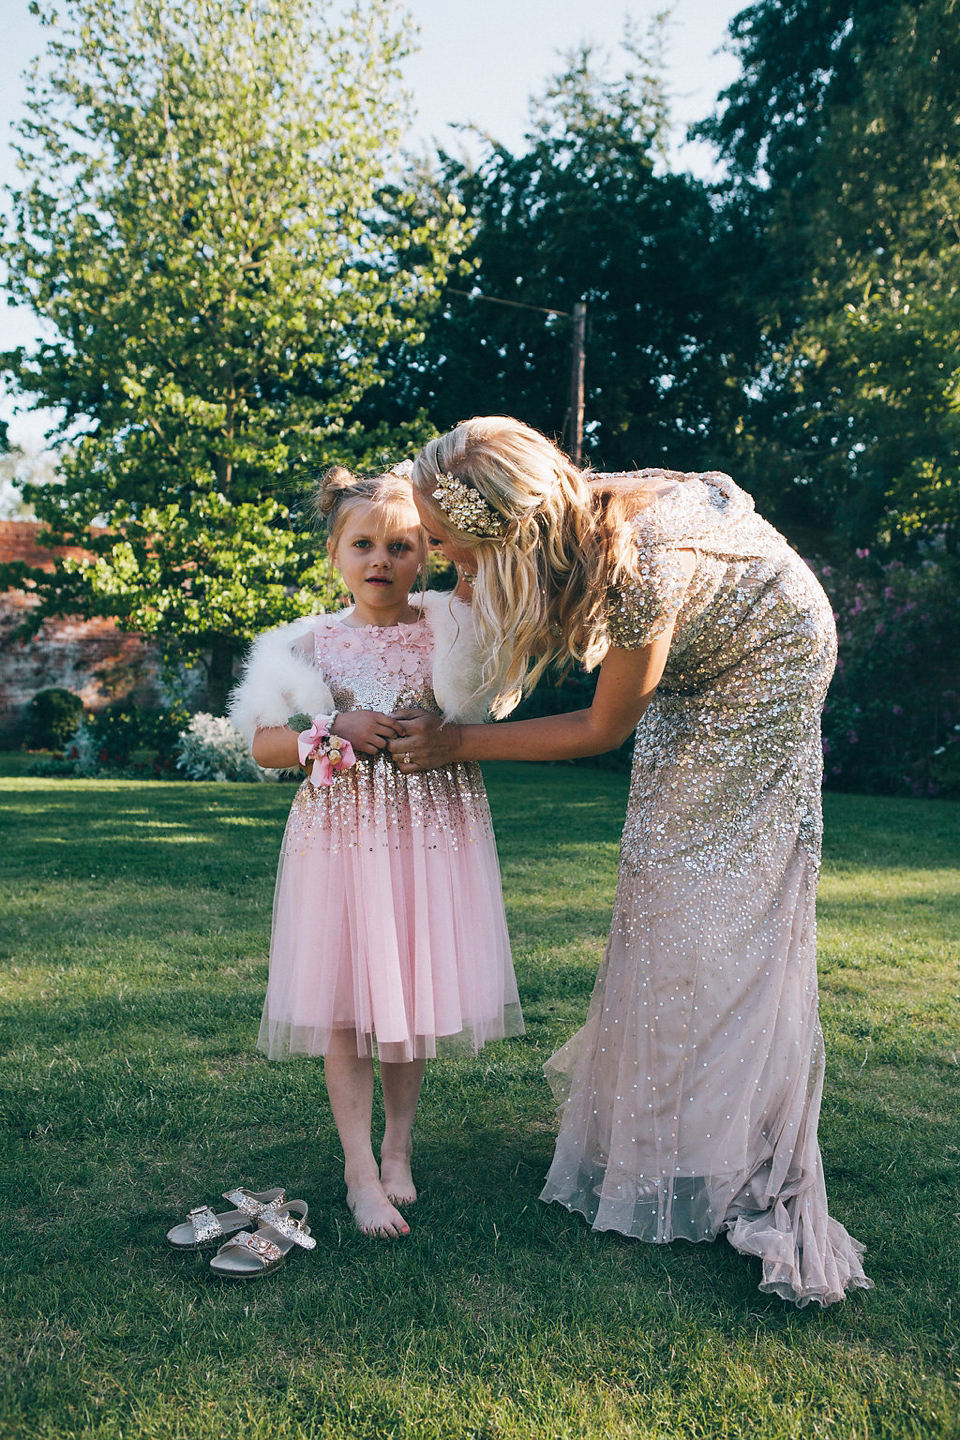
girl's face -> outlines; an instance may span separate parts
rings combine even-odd
[[[407,598],[416,580],[421,561],[421,533],[417,513],[413,507],[400,512],[392,505],[390,509],[371,503],[353,505],[349,510],[335,545],[328,541],[328,553],[340,571],[354,599],[357,619],[364,624],[390,625],[407,609]]]
[[[443,527],[437,526],[435,518],[415,489],[414,500],[423,528],[426,532],[429,544],[437,549],[461,571],[470,574],[477,574],[477,559],[474,551],[460,545]]]

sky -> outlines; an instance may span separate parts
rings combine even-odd
[[[473,125],[515,151],[522,147],[530,101],[562,66],[563,57],[585,42],[610,55],[613,69],[627,18],[642,36],[655,13],[666,7],[666,0],[458,0],[406,0],[419,30],[419,52],[409,59],[405,70],[417,111],[409,147],[417,150],[436,142],[453,151],[460,145],[474,146],[454,125]],[[711,113],[717,94],[737,75],[736,59],[722,51],[728,23],[749,0],[674,0],[667,32],[666,73],[673,123],[672,164],[704,176],[711,170],[709,149],[684,142],[687,126]],[[0,0],[0,185],[17,182],[11,147],[11,124],[22,113],[23,71],[44,46],[44,32],[29,11],[29,0]],[[31,312],[0,307],[0,350],[32,342],[38,331]],[[13,442],[35,444],[40,427],[36,417],[22,414],[10,397],[0,395],[0,417],[10,422]]]

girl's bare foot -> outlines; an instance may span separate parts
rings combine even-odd
[[[363,1234],[387,1238],[399,1238],[410,1234],[410,1226],[388,1198],[378,1178],[347,1188],[347,1204],[357,1227]]]
[[[417,1198],[417,1191],[412,1177],[410,1159],[408,1154],[393,1153],[381,1150],[380,1178],[385,1195],[397,1205],[403,1206],[413,1204]]]

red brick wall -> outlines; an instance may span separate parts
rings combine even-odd
[[[46,621],[37,636],[26,642],[12,639],[12,632],[24,617],[24,612],[36,603],[27,591],[0,592],[0,743],[19,743],[23,736],[28,702],[39,689],[63,687],[81,696],[88,709],[97,710],[118,699],[130,698],[146,703],[156,703],[158,667],[156,654],[138,635],[121,632],[111,620],[54,619]],[[0,520],[0,564],[18,560],[52,570],[56,553],[79,553],[44,549],[35,543],[43,528],[38,522]]]

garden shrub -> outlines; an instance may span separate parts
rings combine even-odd
[[[84,706],[81,697],[64,688],[55,687],[39,691],[33,696],[28,708],[28,724],[27,743],[30,748],[60,750],[74,730],[83,713]]]
[[[124,768],[129,762],[133,751],[142,745],[143,723],[140,709],[134,702],[128,700],[111,703],[93,718],[92,730],[99,765],[114,768]]]
[[[179,735],[177,766],[192,781],[260,781],[274,776],[275,772],[262,770],[252,758],[246,740],[228,719],[215,717],[205,712],[199,712],[193,716],[185,730]]]
[[[843,567],[813,566],[832,602],[838,625],[839,652],[837,670],[827,698],[823,720],[825,784],[835,788],[873,793],[960,796],[960,581],[960,571],[952,558],[930,559],[910,568],[899,561],[879,563],[865,550],[857,550],[855,559]]]

